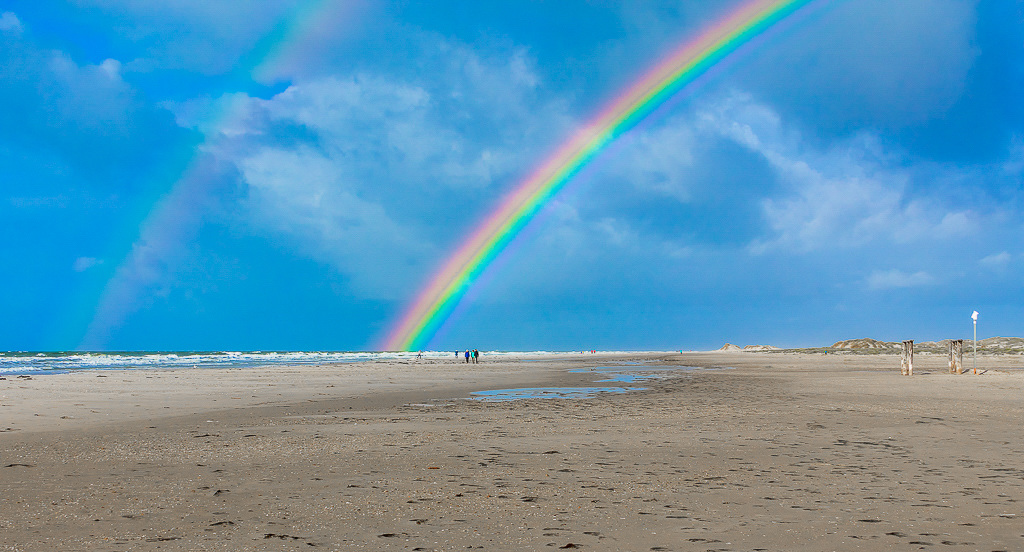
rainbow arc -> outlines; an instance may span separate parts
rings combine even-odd
[[[416,297],[384,342],[382,350],[415,350],[424,348],[480,275],[546,204],[583,168],[614,140],[635,126],[682,89],[741,47],[814,0],[753,0],[744,3],[736,10],[673,52],[605,108],[594,119],[551,155],[507,196],[460,246]]]

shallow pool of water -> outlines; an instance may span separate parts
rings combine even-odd
[[[565,387],[563,388],[527,388],[495,390],[472,392],[470,399],[474,400],[492,402],[509,401],[525,399],[580,399],[591,398],[601,393],[623,393],[648,389],[643,387]],[[579,374],[591,373],[603,378],[593,383],[633,383],[669,377],[671,372],[686,372],[722,369],[675,365],[647,365],[639,363],[625,363],[612,366],[600,366],[572,369],[568,372]]]
[[[643,390],[646,388],[626,387],[567,387],[563,388],[526,388],[479,391],[470,393],[472,400],[492,402],[508,401],[526,399],[580,399],[591,398],[602,393],[622,393]]]
[[[603,366],[587,368],[570,369],[569,373],[592,373],[596,375],[608,376],[604,379],[596,380],[595,383],[631,383],[665,378],[669,376],[665,372],[688,371],[693,370],[697,368],[685,366],[656,366],[634,365],[620,366]]]

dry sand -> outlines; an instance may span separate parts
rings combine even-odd
[[[314,367],[235,370],[103,371],[0,380],[0,550],[734,550],[1024,550],[1024,373],[1022,356],[982,357],[982,375],[948,375],[943,356],[917,355],[914,378],[900,377],[896,355],[746,353],[567,355],[533,363],[512,359],[469,366],[451,361],[384,362]],[[537,399],[495,403],[455,400],[475,390],[511,387],[594,385],[595,376],[566,370],[626,361],[733,369],[679,372],[666,379],[642,383],[649,390],[577,400]]]

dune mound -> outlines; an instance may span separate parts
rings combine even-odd
[[[722,346],[719,350],[720,351],[740,351],[744,350],[737,346],[730,343],[726,343],[726,344]]]
[[[838,341],[831,346],[831,348],[840,349],[898,349],[902,347],[900,343],[880,341],[869,338],[861,338],[848,340]]]
[[[993,337],[979,340],[978,344],[979,348],[993,349],[1024,350],[1024,338],[1016,337]]]
[[[1019,354],[1024,352],[1024,338],[1018,337],[992,337],[978,340],[978,350],[993,353]],[[837,341],[832,347],[836,349],[885,350],[897,350],[901,349],[901,343],[880,341],[868,338]],[[915,341],[915,350],[923,352],[942,353],[948,351],[951,338],[937,341]],[[965,338],[963,343],[965,352],[973,347],[973,341],[969,338]]]

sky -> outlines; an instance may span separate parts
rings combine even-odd
[[[658,61],[742,4],[732,0],[503,2],[299,1],[0,0],[0,350],[374,350],[442,264],[518,183]],[[849,338],[934,340],[971,337],[971,311],[979,310],[978,337],[1024,335],[1024,6],[1011,0],[817,0],[731,57],[607,148],[553,199],[476,282],[430,343],[434,350],[656,350],[717,348],[724,343],[820,347]]]

